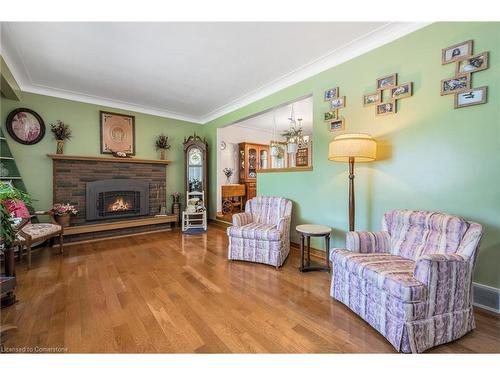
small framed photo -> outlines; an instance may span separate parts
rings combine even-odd
[[[379,104],[381,101],[381,93],[379,92],[371,94],[363,95],[363,106],[368,106],[376,104]]]
[[[445,79],[441,80],[441,95],[447,95],[470,90],[471,86],[471,75],[467,73],[457,76],[453,78]]]
[[[393,87],[397,85],[397,72],[393,74],[388,76],[382,77],[377,79],[376,84],[377,90],[382,90]]]
[[[334,87],[336,88],[332,88],[324,92],[324,101],[330,101],[333,99],[338,97],[338,91],[339,93],[338,87]]]
[[[135,155],[135,117],[133,116],[115,113],[100,111],[100,136],[101,154],[112,154],[116,152],[123,152],[129,155]]]
[[[331,132],[344,130],[345,128],[345,122],[344,118],[341,118],[334,121],[329,122],[329,126],[328,130]]]
[[[393,114],[397,113],[396,112],[396,102],[394,99],[393,101],[385,103],[379,104],[377,105],[376,110],[376,115],[379,116]]]
[[[483,104],[487,102],[487,86],[482,86],[484,87],[480,87],[470,90],[472,91],[467,91],[455,94],[455,109],[465,107],[476,105]]]
[[[328,121],[334,120],[338,118],[338,114],[337,110],[331,110],[331,111],[324,113],[324,121],[326,122],[330,122]]]
[[[456,69],[456,74],[458,75],[466,73],[470,73],[479,71],[484,70],[488,68],[488,52],[482,52],[484,53],[477,54],[473,56],[466,58],[457,62]]]
[[[394,99],[400,99],[412,96],[412,82],[402,84],[395,87],[391,89],[391,98]]]
[[[442,49],[442,65],[454,62],[456,61],[472,55],[473,45],[473,40],[469,40],[464,42],[456,44],[452,46]]]
[[[345,107],[345,96],[340,97],[336,98],[335,98],[331,100],[331,109],[333,110],[337,110]]]

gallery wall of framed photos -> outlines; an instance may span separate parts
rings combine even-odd
[[[455,75],[454,77],[441,80],[440,91],[442,96],[454,94],[454,107],[455,109],[487,103],[488,86],[484,86],[473,88],[472,86],[473,74],[485,70],[489,68],[489,51],[473,54],[474,40],[468,40],[442,49],[442,55],[441,59],[442,65],[454,63],[455,67],[454,71]]]
[[[339,91],[339,87],[335,87],[325,91],[324,96],[324,101],[329,103],[329,111],[325,112],[323,116],[324,121],[328,123],[328,130],[332,132],[345,130],[345,118],[339,115],[339,110],[345,108],[346,104],[346,96],[340,96]]]

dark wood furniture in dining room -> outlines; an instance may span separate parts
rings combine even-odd
[[[270,160],[269,145],[250,143],[239,143],[239,180],[240,184],[244,184],[246,188],[246,195],[244,201],[254,198],[257,194],[257,171],[261,169],[266,169],[270,167]]]

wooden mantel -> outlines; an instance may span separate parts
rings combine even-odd
[[[167,160],[149,159],[127,158],[110,157],[90,156],[67,155],[65,154],[47,154],[47,156],[54,160],[70,160],[85,161],[108,162],[128,163],[149,164],[162,164],[167,165],[171,163],[171,161]]]

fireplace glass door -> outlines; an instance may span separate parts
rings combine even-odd
[[[99,192],[98,203],[99,216],[111,216],[135,214],[140,213],[140,192],[136,191],[110,191],[108,192]]]

